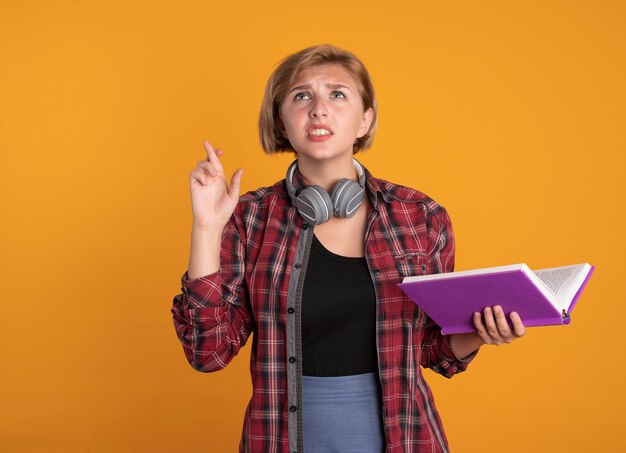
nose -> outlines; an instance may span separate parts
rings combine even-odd
[[[310,118],[318,118],[327,116],[327,108],[324,98],[317,96],[314,100],[310,105],[310,113],[309,111]]]

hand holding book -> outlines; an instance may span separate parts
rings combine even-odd
[[[510,325],[506,318],[506,314],[500,305],[496,305],[493,307],[486,307],[480,312],[473,313],[473,321],[476,332],[468,333],[460,333],[451,335],[450,341],[450,345],[457,358],[461,359],[467,356],[484,344],[500,345],[506,343],[510,343],[514,340],[521,337],[525,334],[525,327],[521,318],[516,312],[511,312],[509,316],[510,321]]]

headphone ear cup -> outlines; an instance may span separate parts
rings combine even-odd
[[[301,191],[296,198],[296,206],[300,214],[311,223],[318,225],[327,222],[333,215],[333,203],[331,198],[325,190],[320,186],[309,186]]]
[[[357,212],[358,208],[361,204],[364,197],[364,188],[358,183],[349,179],[341,179],[334,187],[331,194],[332,203],[334,207],[334,212],[337,217],[348,218],[353,216]]]

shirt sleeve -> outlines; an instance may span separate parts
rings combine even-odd
[[[463,359],[457,359],[450,345],[450,336],[443,335],[440,328],[431,318],[427,317],[424,328],[425,333],[422,343],[421,365],[449,378],[465,370],[478,351],[478,349]],[[445,209],[441,207],[441,210],[436,217],[439,224],[439,228],[435,244],[430,254],[432,256],[438,255],[441,265],[441,272],[450,272],[454,271],[455,249],[454,237],[450,219]],[[433,229],[436,227],[433,221]]]
[[[186,271],[181,280],[182,293],[174,297],[173,306],[171,310],[177,335],[183,347],[187,359],[193,368],[199,371],[207,372],[219,370],[226,366],[245,344],[253,329],[253,322],[245,279],[245,248],[240,234],[233,218],[225,228],[222,238],[220,257],[220,271],[190,281]]]

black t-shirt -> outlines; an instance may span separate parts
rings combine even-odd
[[[302,306],[302,326],[303,374],[310,376],[345,376],[373,372],[377,371],[376,340],[375,335],[376,301],[374,287],[368,269],[365,258],[344,257],[330,252],[314,237],[304,282]]]

